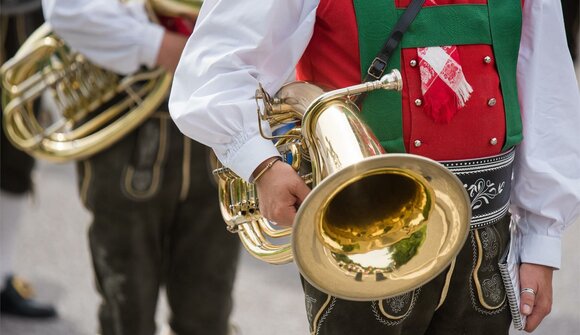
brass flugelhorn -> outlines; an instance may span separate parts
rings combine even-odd
[[[277,230],[259,213],[259,202],[254,185],[242,180],[229,170],[223,167],[214,172],[219,178],[220,203],[229,231],[238,232],[244,245],[254,256],[271,263],[278,264],[294,260],[304,278],[321,291],[343,299],[367,301],[391,297],[416,288],[431,280],[448,266],[459,252],[467,237],[471,215],[470,202],[462,183],[448,169],[431,159],[410,154],[387,154],[368,126],[359,118],[360,111],[350,97],[379,89],[402,90],[401,74],[394,70],[377,81],[361,84],[324,93],[319,87],[306,83],[293,83],[283,87],[272,99],[262,88],[257,91],[257,100],[263,100],[264,110],[259,109],[260,119],[268,121],[273,129],[289,124],[294,126],[282,135],[267,138],[276,138],[277,146],[283,157],[313,188],[298,210],[292,229]],[[292,241],[278,245],[270,242],[276,235],[290,235]]]
[[[166,98],[170,88],[172,76],[160,68],[145,70],[126,76],[121,76],[96,66],[80,53],[74,51],[45,23],[30,36],[12,59],[8,60],[0,69],[5,133],[10,141],[18,148],[37,158],[58,162],[81,159],[91,156],[111,146],[146,120]],[[146,7],[151,20],[156,20],[158,14],[195,19],[203,1],[189,0],[149,0]],[[53,105],[38,112],[38,106],[43,98]]]

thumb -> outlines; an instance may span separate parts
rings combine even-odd
[[[301,205],[304,200],[311,190],[301,179],[299,183],[298,181],[296,188],[295,186],[294,194],[296,198],[296,203],[298,206]]]
[[[522,314],[527,316],[531,314],[535,305],[535,298],[536,296],[534,292],[537,292],[537,288],[534,288],[532,293],[529,287],[525,288],[523,287],[520,293],[520,310]]]

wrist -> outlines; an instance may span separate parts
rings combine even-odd
[[[254,171],[252,174],[252,183],[256,183],[259,179],[279,161],[281,161],[281,157],[275,156],[277,157],[272,157],[267,159],[260,164]]]

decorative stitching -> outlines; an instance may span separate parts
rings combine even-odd
[[[314,307],[315,302],[316,304],[317,299],[307,294],[305,294],[305,302],[306,312],[309,324],[312,324],[313,318],[312,312]]]
[[[135,171],[134,166],[127,166],[124,173],[125,175],[122,187],[127,196],[136,200],[141,200],[150,198],[157,194],[160,188],[163,170],[162,169],[162,164],[165,159],[167,149],[168,133],[167,124],[168,120],[164,118],[159,118],[159,137],[158,150],[155,161],[152,167],[152,180],[148,190],[142,191],[138,191],[133,188],[132,182]]]
[[[411,303],[408,310],[403,316],[396,320],[390,320],[389,316],[385,313],[383,313],[382,308],[378,307],[380,302],[374,301],[372,302],[371,307],[376,320],[382,324],[386,326],[395,326],[403,322],[412,312],[421,291],[421,287],[413,291]],[[379,314],[379,309],[381,310]]]
[[[331,312],[333,308],[337,298],[333,297],[332,298],[330,305],[323,315],[318,324],[316,330],[316,335],[318,335],[320,331],[321,326],[327,317]]]
[[[412,297],[412,293],[410,292],[406,292],[406,293],[399,295],[389,299],[387,299],[389,303],[389,307],[396,313],[398,313],[402,311],[405,306],[410,300]]]
[[[488,223],[487,220],[496,220],[492,222],[495,222],[503,217],[507,212],[509,208],[510,203],[509,202],[504,205],[504,206],[497,210],[488,213],[482,214],[472,217],[471,224],[471,228],[473,229],[475,227],[479,228],[482,227],[477,225],[483,223]]]
[[[509,190],[505,188],[509,182],[504,175],[504,180],[494,181],[483,178],[479,178],[474,182],[470,182],[470,185],[464,183],[464,186],[472,198],[471,203],[472,209],[476,210],[479,209],[478,214],[472,216],[470,227],[471,230],[482,228],[495,223],[503,217],[508,212],[509,206],[509,201],[500,208],[494,209],[486,213],[481,214],[481,211],[486,210],[485,206],[490,205],[492,199]],[[510,168],[515,158],[515,151],[512,147],[508,152],[484,159],[476,159],[461,161],[442,161],[441,163],[445,166],[458,177],[463,176],[475,175],[498,170]],[[496,207],[494,205],[489,207]]]
[[[483,170],[486,171],[490,171],[499,170],[508,166],[513,162],[513,158],[508,160],[494,163],[495,164],[488,164],[474,165],[467,167],[463,167],[445,166],[455,174],[459,175],[477,173]]]
[[[502,306],[496,309],[491,311],[489,310],[485,310],[478,306],[476,302],[475,292],[473,287],[474,279],[473,275],[476,267],[477,259],[477,247],[474,235],[474,231],[470,231],[470,238],[472,246],[473,256],[473,263],[471,272],[470,276],[469,285],[470,295],[472,306],[474,310],[484,315],[496,315],[500,313],[505,309],[506,305],[506,300],[503,301]]]
[[[484,257],[487,264],[481,269],[488,271],[493,271],[494,267],[494,263],[498,263],[494,259],[498,256],[499,252],[499,246],[500,240],[499,233],[492,227],[487,227],[486,230],[481,231],[480,237],[484,251]]]
[[[503,303],[502,296],[501,287],[503,283],[500,275],[496,273],[490,279],[486,279],[481,282],[481,286],[484,297],[491,299],[494,303],[499,304]]]
[[[515,150],[512,149],[504,153],[491,157],[483,159],[478,159],[455,161],[441,161],[440,163],[444,165],[453,172],[457,171],[458,173],[465,172],[470,172],[472,169],[476,172],[481,170],[482,168],[493,169],[497,169],[508,165],[512,163],[515,157]]]
[[[490,180],[486,180],[482,178],[478,178],[473,185],[464,185],[467,189],[470,196],[474,198],[471,203],[472,209],[477,209],[481,208],[485,204],[489,204],[490,201],[503,192],[505,184],[505,182],[502,182],[495,186],[495,183]]]

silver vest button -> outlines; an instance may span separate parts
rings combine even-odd
[[[417,65],[417,61],[414,59],[413,58],[410,62],[410,66],[412,67],[416,67]]]
[[[484,63],[488,64],[491,63],[492,60],[490,56],[485,56],[483,60],[484,62]]]
[[[495,137],[491,139],[490,142],[491,145],[497,145],[498,142],[497,137],[496,139]]]
[[[423,144],[422,143],[420,140],[415,140],[414,142],[414,146],[418,148],[419,147]]]
[[[487,103],[489,107],[490,106],[491,107],[496,105],[496,101],[497,102],[495,98],[490,98],[492,99],[489,99]]]
[[[416,106],[421,106],[422,104],[422,100],[420,99],[416,99],[414,102]]]

